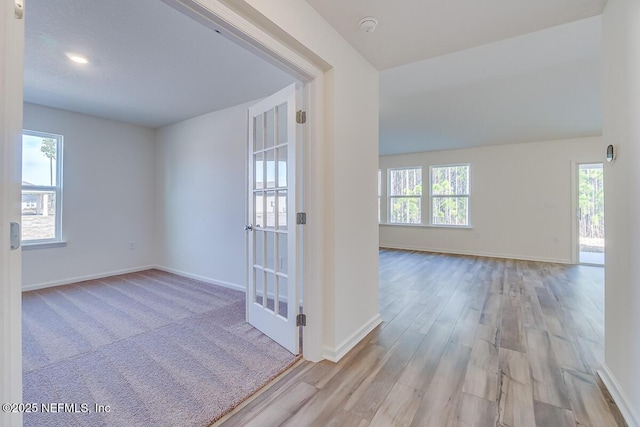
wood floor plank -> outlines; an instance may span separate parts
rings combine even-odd
[[[460,315],[452,334],[451,341],[470,347],[474,345],[475,338],[478,327],[481,314],[481,311],[475,308],[471,304],[467,304]]]
[[[576,421],[578,425],[587,427],[616,426],[616,422],[608,407],[604,397],[596,383],[594,377],[586,374],[568,371],[564,371],[564,380],[568,389],[568,394]]]
[[[579,353],[577,345],[573,340],[551,334],[549,334],[549,337],[552,349],[559,367],[563,369],[573,370],[581,372],[588,373],[589,369],[585,367],[585,365]]]
[[[562,372],[557,362],[551,346],[551,343],[547,332],[533,329],[527,329],[527,348],[533,382],[533,389],[534,399],[563,408],[569,409],[570,405],[565,385],[563,381]]]
[[[604,346],[602,342],[590,340],[582,337],[576,337],[576,344],[580,358],[588,372],[592,375],[596,376],[596,371],[601,370],[604,360]]]
[[[458,409],[455,426],[460,427],[494,427],[498,425],[499,413],[498,405],[496,401],[489,401],[466,393],[462,393]]]
[[[606,427],[624,424],[612,400],[605,397],[596,380],[596,370],[601,369],[603,357],[602,315],[604,276],[600,268],[394,250],[380,250],[380,309],[384,321],[339,362],[304,363],[306,367],[284,377],[282,384],[267,390],[226,420],[223,425],[358,426],[424,425],[442,427],[475,426],[499,427],[520,426],[591,426]]]
[[[542,330],[546,330],[546,324],[544,320],[544,315],[541,308],[535,287],[524,289],[523,296],[523,326],[526,328],[530,328]]]
[[[501,333],[500,347],[506,348],[515,351],[522,352],[526,352],[526,342],[524,328],[522,318],[522,311],[519,291],[511,290],[508,295],[503,295],[502,300],[502,306],[501,321],[500,325]]]
[[[490,401],[497,401],[499,370],[498,337],[496,328],[489,325],[480,325],[476,339],[473,345],[469,363],[466,374],[462,390],[465,393]]]
[[[352,394],[345,403],[344,408],[364,419],[371,420],[380,406],[384,401],[396,382],[400,374],[414,354],[417,348],[422,341],[424,336],[415,332],[407,331],[398,341],[398,342],[378,364],[378,366],[372,368],[370,374],[356,390]]]
[[[352,426],[355,427],[366,427],[369,425],[369,421],[360,417],[357,415],[345,410],[339,410],[331,419],[324,424],[314,424],[319,426],[336,427]]]
[[[423,396],[423,392],[396,382],[386,399],[380,406],[368,427],[408,426],[409,426],[413,419],[421,401]]]
[[[519,427],[535,426],[535,420],[533,402],[533,388],[531,379],[530,366],[527,354],[504,348],[500,348],[499,353],[499,359],[501,375],[498,401],[500,426]]]
[[[534,403],[534,409],[536,424],[538,426],[569,427],[576,427],[576,423],[573,414],[571,410],[561,408],[542,402],[536,400]]]
[[[411,425],[416,426],[432,426],[437,427],[453,424],[457,415],[458,406],[461,395],[461,390],[469,360],[471,348],[450,342],[447,346],[434,375],[426,389],[422,400]]]
[[[371,365],[375,365],[380,358],[386,353],[387,349],[376,345],[369,344],[359,352],[358,357],[354,359],[344,366],[340,374],[333,378],[325,387],[321,389],[292,416],[285,422],[282,425],[295,427],[303,425],[309,425],[313,422],[325,423],[339,410],[346,399],[360,384],[366,376]]]
[[[238,424],[247,427],[260,427],[270,425],[279,425],[283,423],[295,413],[299,407],[304,405],[318,390],[314,387],[305,383],[301,382],[292,387],[289,392],[283,394],[280,399],[275,400],[272,404],[267,406],[261,410],[251,420]]]
[[[425,335],[428,333],[438,317],[444,306],[444,304],[447,300],[447,296],[432,296],[429,301],[425,306],[422,313],[414,319],[414,321],[410,324],[408,329]]]
[[[436,322],[427,335],[423,340],[411,359],[399,377],[398,382],[418,390],[423,390],[431,380],[439,364],[444,351],[453,330],[454,324],[450,322]]]
[[[502,294],[498,293],[490,292],[487,297],[481,314],[480,323],[483,324],[492,325],[498,327],[500,324],[500,317],[502,301]]]

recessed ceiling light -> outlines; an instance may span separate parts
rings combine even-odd
[[[82,55],[71,53],[67,53],[66,56],[72,61],[81,64],[86,64],[89,62],[88,58]]]

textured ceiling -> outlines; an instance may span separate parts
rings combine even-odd
[[[98,1],[76,0],[30,0],[26,10],[25,70],[25,101],[87,114],[154,127],[158,127],[269,95],[294,81],[292,77],[210,29],[173,9],[159,0],[106,0]],[[68,51],[85,55],[92,61],[84,66],[70,62],[65,55]]]
[[[329,23],[371,63],[381,70],[465,49],[601,14],[607,0],[402,0],[398,1],[382,0],[307,0]],[[377,29],[371,33],[365,33],[359,30],[358,21],[365,16],[374,16],[380,21]]]
[[[598,16],[544,30],[402,66],[383,71],[380,76],[380,155],[502,144],[551,140],[600,135],[602,130],[601,55],[601,20]]]

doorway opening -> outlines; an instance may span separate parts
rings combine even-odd
[[[578,204],[577,208],[578,226],[578,262],[582,264],[599,265],[603,266],[605,262],[605,240],[604,217],[604,172],[602,163],[579,164],[578,171]]]

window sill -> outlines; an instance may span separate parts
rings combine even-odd
[[[426,228],[449,229],[471,230],[474,228],[470,225],[466,226],[450,225],[441,225],[419,224],[414,224],[392,223],[379,223],[379,226],[403,227]]]
[[[30,250],[47,249],[52,248],[63,247],[67,246],[67,241],[55,241],[53,242],[42,242],[26,243],[21,245],[23,250],[29,251]]]

